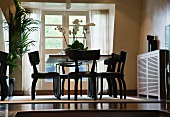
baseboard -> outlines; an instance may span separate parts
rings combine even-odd
[[[127,90],[127,96],[137,96],[137,90]]]
[[[24,91],[20,90],[14,90],[13,95],[18,96],[23,96],[24,95]]]
[[[20,90],[14,90],[13,95],[16,96],[24,96],[24,91]],[[0,94],[1,96],[1,92],[0,90]]]

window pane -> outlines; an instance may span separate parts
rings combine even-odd
[[[82,20],[82,22],[79,22],[81,26],[82,25],[86,25],[86,16],[74,15],[76,16],[69,16],[69,25],[73,25],[73,23],[72,22],[76,19]]]
[[[60,24],[61,26],[62,22],[62,15],[45,15],[45,24]]]
[[[45,36],[49,36],[62,37],[62,33],[58,30],[56,26],[45,26]],[[56,30],[55,31],[55,29],[56,29]]]
[[[79,26],[79,31],[77,31],[76,37],[84,37],[83,30],[83,26]],[[73,26],[69,26],[69,31],[70,29],[72,33],[73,31]],[[68,36],[71,37],[74,35],[72,34],[70,35]]]
[[[46,60],[45,67],[45,72],[56,72],[56,63],[47,63],[48,58],[49,60],[49,55],[47,54],[45,54],[45,62]],[[53,81],[52,77],[51,79],[48,78],[44,80],[47,82],[53,82]]]
[[[69,38],[69,44],[72,44],[73,42],[73,38]]]
[[[46,38],[45,41],[45,49],[62,49],[62,38]]]

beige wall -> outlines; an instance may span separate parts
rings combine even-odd
[[[126,65],[125,66],[125,78],[127,85],[127,89],[137,89],[137,79],[136,75],[137,71],[136,67],[137,61],[136,63],[137,59],[136,56],[137,56],[139,48],[139,44],[141,19],[142,4],[142,0],[119,0],[121,1],[116,4],[115,19],[115,30],[114,35],[115,33],[114,40],[114,52],[118,52],[122,50],[126,51],[128,52]]]
[[[87,3],[85,2],[92,3],[114,3],[116,4],[115,19],[115,23],[114,42],[114,49],[113,51],[118,53],[119,51],[123,50],[128,52],[127,63],[126,61],[125,72],[125,79],[127,83],[127,89],[137,89],[137,82],[136,71],[137,73],[136,66],[136,57],[139,51],[140,31],[141,22],[142,2],[144,0],[107,0],[103,1],[99,0],[81,0],[81,2]],[[4,9],[6,9],[8,5],[2,0],[0,0],[0,4],[3,9],[3,11],[7,11]],[[60,2],[65,2],[65,0],[46,0],[48,3],[48,1],[53,2],[51,1]],[[41,1],[45,2],[45,0],[19,0],[22,1]],[[20,89],[22,89],[23,88],[19,86],[21,85],[15,85],[15,88]],[[72,0],[72,2],[80,2],[80,0]],[[7,1],[11,1],[13,0],[9,0]],[[11,2],[8,3],[11,4]],[[22,84],[22,79],[21,82]]]
[[[13,0],[7,0],[5,3],[4,0],[0,0],[0,5],[1,9],[4,14],[4,17],[5,15],[7,22],[9,19],[8,15],[9,11],[8,9],[10,8],[13,14],[14,12],[15,14],[15,6],[13,2]]]
[[[143,12],[142,17],[141,31],[140,40],[140,44],[139,53],[144,53],[148,51],[146,36],[148,35],[152,35],[156,36],[157,41],[158,39],[159,45],[159,49],[164,49],[165,47],[165,27],[167,24],[167,17],[168,19],[167,10],[167,0],[155,0],[157,1],[151,0],[144,0]]]

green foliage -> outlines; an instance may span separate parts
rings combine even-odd
[[[70,44],[67,46],[69,47],[64,50],[66,53],[69,52],[70,49],[74,49],[83,50],[87,50],[88,48],[89,47],[84,47],[84,44],[80,42],[77,40],[75,40],[73,44],[70,45]]]
[[[9,74],[12,74],[13,70],[17,67],[21,67],[20,66],[18,63],[18,61],[20,61],[23,55],[30,50],[29,47],[34,45],[35,40],[31,40],[28,38],[31,33],[38,30],[38,26],[37,26],[40,22],[39,20],[35,20],[32,18],[27,17],[29,13],[32,13],[27,9],[23,9],[18,1],[19,0],[14,0],[15,5],[16,9],[16,12],[14,18],[10,8],[9,11],[9,18],[8,22],[9,28],[9,55],[8,60],[9,70]]]

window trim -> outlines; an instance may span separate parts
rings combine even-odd
[[[69,19],[68,19],[70,15],[77,15],[77,16],[81,15],[85,15],[86,17],[86,22],[89,22],[89,11],[56,11],[58,12],[54,11],[43,11],[42,14],[42,19],[41,17],[42,23],[42,32],[41,47],[42,45],[41,56],[42,60],[40,61],[42,61],[41,66],[42,64],[42,71],[45,71],[45,55],[48,54],[55,54],[60,53],[65,47],[66,49],[66,45],[63,38],[63,48],[61,49],[45,49],[45,15],[62,15],[63,19],[62,20],[62,25],[67,28],[68,28],[69,24],[69,20],[68,22]],[[69,37],[69,36],[68,34],[66,35],[67,43],[69,40],[68,41]],[[54,26],[56,25],[52,25],[50,26]]]

